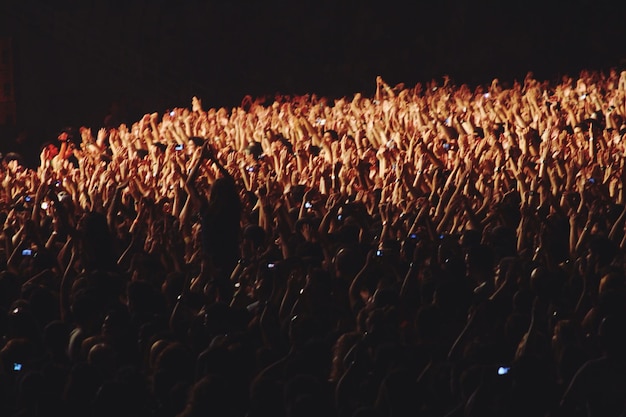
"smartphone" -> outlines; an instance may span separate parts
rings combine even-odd
[[[309,209],[313,207],[312,203],[308,202],[304,202],[306,203],[304,205],[306,209]]]
[[[378,257],[382,257],[384,253],[382,249],[381,251],[380,249],[376,251],[376,256]]]
[[[450,144],[446,142],[446,143],[443,144],[443,149],[447,151],[448,150],[450,150]]]
[[[342,214],[338,214],[337,216],[337,220],[342,221],[343,217]]]
[[[175,146],[175,150],[178,151],[183,150],[184,146],[183,144],[178,144]]]
[[[41,209],[46,210],[48,209],[49,205],[49,203],[44,201],[44,202],[41,203]]]
[[[275,263],[268,263],[267,266],[268,269],[274,269],[275,267]]]
[[[32,250],[30,249],[26,249],[22,250],[22,256],[32,256]]]
[[[175,111],[172,110],[172,112],[171,110],[169,114],[171,117],[175,116]]]
[[[418,237],[419,236],[415,233],[411,233],[409,236],[410,239],[416,240]]]
[[[498,375],[502,376],[503,375],[507,375],[510,371],[511,368],[509,367],[500,366],[497,371]]]
[[[13,370],[16,371],[21,371],[22,369],[22,364],[20,363],[14,363],[13,366]]]
[[[595,184],[596,182],[595,178],[592,177],[588,179],[588,183],[591,184]]]
[[[33,199],[29,196],[25,196],[24,200],[25,202],[29,202]]]
[[[248,168],[247,166],[247,171],[250,172],[254,172],[254,168],[253,166],[249,166]]]

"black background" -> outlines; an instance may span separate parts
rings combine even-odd
[[[193,94],[202,98],[205,108],[238,106],[244,95],[261,96],[313,93],[330,97],[350,96],[356,92],[373,95],[377,74],[391,84],[403,82],[408,86],[449,75],[456,84],[485,84],[496,78],[509,83],[532,70],[537,78],[555,80],[564,75],[577,76],[582,69],[598,70],[623,69],[626,56],[626,2],[578,0],[555,2],[530,0],[482,1],[445,0],[428,2],[370,1],[251,1],[237,0],[221,3],[208,1],[88,0],[65,1],[0,0],[0,35],[13,37],[18,118],[17,131],[27,131],[41,139],[48,139],[65,125],[99,127],[115,102],[121,108],[120,121],[133,122],[145,113],[189,105]]]

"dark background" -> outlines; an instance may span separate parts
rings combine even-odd
[[[202,98],[205,108],[237,106],[246,93],[256,97],[279,93],[290,94],[314,93],[330,97],[350,96],[356,92],[373,95],[377,74],[391,84],[402,82],[409,86],[450,75],[456,84],[485,84],[496,78],[509,83],[533,70],[537,78],[555,80],[566,74],[577,76],[581,69],[602,70],[624,67],[626,55],[626,2],[579,0],[557,2],[529,0],[493,1],[448,0],[425,2],[373,1],[253,1],[75,0],[51,1],[23,0],[0,0],[0,35],[13,37],[17,124],[4,135],[27,134],[39,141],[54,138],[58,130],[67,125],[99,127],[115,102],[120,121],[133,122],[145,113],[189,105],[193,94]]]

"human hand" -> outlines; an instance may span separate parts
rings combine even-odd
[[[203,112],[201,99],[197,98],[195,95],[192,99],[192,111],[195,112]]]

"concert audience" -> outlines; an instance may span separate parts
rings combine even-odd
[[[283,416],[525,416],[624,415],[624,337],[626,333],[625,206],[626,72],[587,72],[555,84],[528,77],[508,87],[496,80],[475,90],[450,82],[390,87],[379,76],[375,97],[357,95],[332,101],[314,95],[277,97],[269,106],[247,96],[239,108],[205,110],[194,96],[191,107],[147,115],[132,125],[64,132],[42,149],[38,168],[32,169],[9,156],[0,167],[2,235],[0,250],[0,332],[0,414],[10,416]]]

